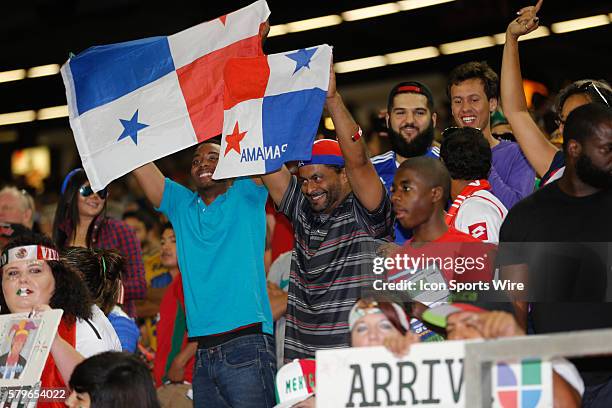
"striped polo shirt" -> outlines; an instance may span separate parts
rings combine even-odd
[[[374,279],[372,269],[376,250],[382,240],[392,241],[394,219],[389,198],[386,194],[379,207],[374,212],[368,212],[352,193],[328,215],[314,212],[302,192],[295,176],[291,181],[279,208],[288,217],[294,228],[295,244],[292,256],[287,308],[284,358],[287,363],[296,358],[315,358],[315,350],[350,347],[350,336],[348,318],[351,307],[360,296],[363,288],[370,285]]]

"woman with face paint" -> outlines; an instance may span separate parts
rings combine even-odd
[[[91,315],[91,301],[86,287],[76,271],[61,261],[57,250],[52,241],[41,235],[29,234],[10,241],[4,249],[0,258],[0,267],[2,286],[0,301],[1,313],[37,313],[55,309],[62,309],[64,313],[44,368],[41,379],[42,388],[65,388],[76,365],[83,360],[83,354],[87,355],[95,342],[95,335],[87,322]],[[37,407],[64,407],[63,402],[39,402]]]

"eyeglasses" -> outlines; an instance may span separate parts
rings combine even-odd
[[[95,193],[94,192],[91,187],[90,185],[88,185],[80,187],[79,192],[82,197],[88,197]],[[107,196],[109,191],[105,188],[96,193],[100,198],[104,200]]]

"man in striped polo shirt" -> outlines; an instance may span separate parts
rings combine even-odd
[[[392,240],[394,222],[390,202],[385,189],[367,155],[360,129],[347,110],[335,88],[335,77],[332,71],[326,104],[334,122],[339,143],[332,140],[320,140],[314,143],[311,161],[300,163],[298,177],[292,176],[284,165],[279,171],[265,175],[262,178],[274,202],[293,224],[295,244],[292,256],[286,322],[284,358],[287,362],[297,358],[313,358],[316,350],[348,347],[350,340],[348,317],[351,307],[360,296],[362,289],[373,282],[373,259],[381,239]]]
[[[437,115],[434,111],[434,102],[432,93],[426,85],[416,81],[400,82],[392,88],[388,99],[386,119],[392,151],[370,158],[377,172],[387,189],[390,190],[395,175],[400,164],[408,158],[412,157],[425,156],[439,158],[439,148],[433,145]],[[411,237],[411,231],[403,228],[400,224],[396,222],[395,233],[395,242],[401,244]]]

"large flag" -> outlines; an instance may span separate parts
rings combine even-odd
[[[95,191],[100,190],[113,180],[142,165],[198,143],[221,133],[223,120],[223,69],[228,59],[236,57],[251,57],[264,54],[261,47],[260,27],[268,18],[270,12],[265,0],[260,0],[242,9],[167,37],[155,37],[116,44],[92,47],[67,61],[61,69],[67,96],[70,122],[83,166]]]
[[[220,159],[213,177],[217,179],[266,173],[278,170],[286,161],[310,159],[313,143],[321,116],[328,88],[332,50],[327,44],[284,53],[250,58],[238,58],[228,61],[225,68],[224,119]]]

